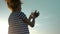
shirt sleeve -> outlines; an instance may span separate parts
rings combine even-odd
[[[25,19],[27,18],[25,14],[23,13],[22,12],[22,17],[20,18]]]

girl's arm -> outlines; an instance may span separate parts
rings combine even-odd
[[[32,27],[34,27],[35,23],[35,17],[36,19],[39,15],[39,12],[35,12],[37,11],[36,9],[34,13],[30,13],[32,14],[30,15],[28,20],[27,18],[22,20],[24,21],[24,22]],[[32,22],[31,20],[32,18]]]
[[[32,27],[34,27],[35,23],[35,18],[31,19],[33,20],[31,21],[30,22],[31,18],[27,19],[28,18],[22,20],[24,21],[24,22]]]

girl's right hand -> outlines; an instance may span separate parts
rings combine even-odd
[[[32,12],[30,16],[32,18],[37,18],[39,15],[39,10],[38,13],[36,9],[34,13]]]

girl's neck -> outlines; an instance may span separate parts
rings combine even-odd
[[[12,12],[21,12],[21,9],[14,9],[16,10],[12,10]]]

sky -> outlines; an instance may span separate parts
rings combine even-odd
[[[35,27],[33,27],[33,28],[29,26],[29,28],[30,34],[60,34],[60,0],[21,0],[23,4],[22,5],[22,10],[26,15],[28,18],[32,11],[33,12],[35,11],[33,10],[37,10],[41,13],[40,14],[38,18],[37,17],[35,23]],[[8,25],[9,27],[8,22],[8,18],[11,12],[11,10],[9,10],[5,1],[4,0],[0,0],[0,34],[8,34]]]

